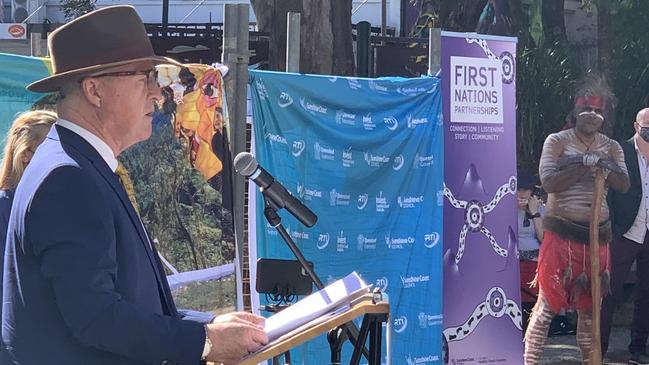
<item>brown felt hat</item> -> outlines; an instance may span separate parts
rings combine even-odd
[[[48,47],[53,69],[53,75],[37,81],[27,86],[28,90],[35,92],[51,92],[56,91],[65,83],[104,69],[142,61],[151,61],[157,64],[172,64],[181,66],[182,64],[172,59],[155,55],[142,21],[132,6],[110,6],[86,14],[60,27],[50,34],[48,38]]]

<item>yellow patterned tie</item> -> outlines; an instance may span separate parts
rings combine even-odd
[[[127,194],[129,199],[132,204],[138,215],[140,215],[139,205],[138,205],[132,180],[131,179],[127,170],[121,162],[119,162],[115,173],[118,177]]]

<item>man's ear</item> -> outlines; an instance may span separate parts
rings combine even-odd
[[[81,91],[88,102],[92,105],[96,107],[100,107],[101,105],[102,86],[100,81],[96,78],[88,77],[81,80]]]

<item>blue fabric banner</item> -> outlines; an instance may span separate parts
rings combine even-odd
[[[32,108],[33,104],[45,96],[47,94],[40,94],[27,91],[25,88],[30,83],[42,78],[47,77],[50,73],[49,66],[49,60],[40,58],[21,56],[10,54],[0,53],[0,68],[2,71],[0,74],[0,137],[0,151],[4,150],[5,137],[13,121],[17,115]]]
[[[308,229],[284,211],[280,213],[284,224],[307,259],[314,262],[315,270],[325,283],[334,281],[355,270],[369,283],[375,284],[389,295],[391,310],[392,364],[437,364],[441,362],[442,307],[442,273],[441,252],[443,189],[443,136],[441,106],[441,84],[438,78],[394,78],[366,79],[251,71],[250,75],[256,154],[259,163],[318,215],[318,224]],[[256,233],[258,257],[295,259],[275,230],[264,221],[262,194],[256,193]],[[328,344],[323,336],[292,353],[294,364],[328,363],[330,357]],[[347,346],[348,357],[352,346]]]

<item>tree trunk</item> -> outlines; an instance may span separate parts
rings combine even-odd
[[[610,30],[610,15],[609,0],[599,0],[597,3],[597,17],[598,57],[598,66],[600,74],[608,84],[612,91],[613,88],[612,51]],[[613,128],[616,123],[615,112],[614,105],[609,105],[604,125],[602,127],[602,132],[610,136],[615,128]]]
[[[300,72],[336,75],[354,75],[354,62],[352,44],[351,15],[352,0],[251,0],[260,31],[270,32],[269,70],[284,71],[286,67],[286,12],[298,12],[302,14],[300,31],[301,35],[300,56]]]
[[[270,32],[269,61],[269,69],[277,71],[285,71],[286,67],[286,40],[287,12],[302,12],[301,0],[250,0],[257,19],[257,23],[260,31],[266,32]]]
[[[520,0],[508,0],[507,2],[509,9],[509,14],[507,15],[511,24],[511,28],[512,36],[518,36],[518,45],[519,49],[524,49],[525,46],[529,47],[533,45],[533,40],[530,31],[530,22],[527,14],[523,11]]]
[[[550,42],[549,45],[560,40],[567,40],[564,18],[564,0],[542,0],[541,14],[543,27],[543,33],[546,41]]]

